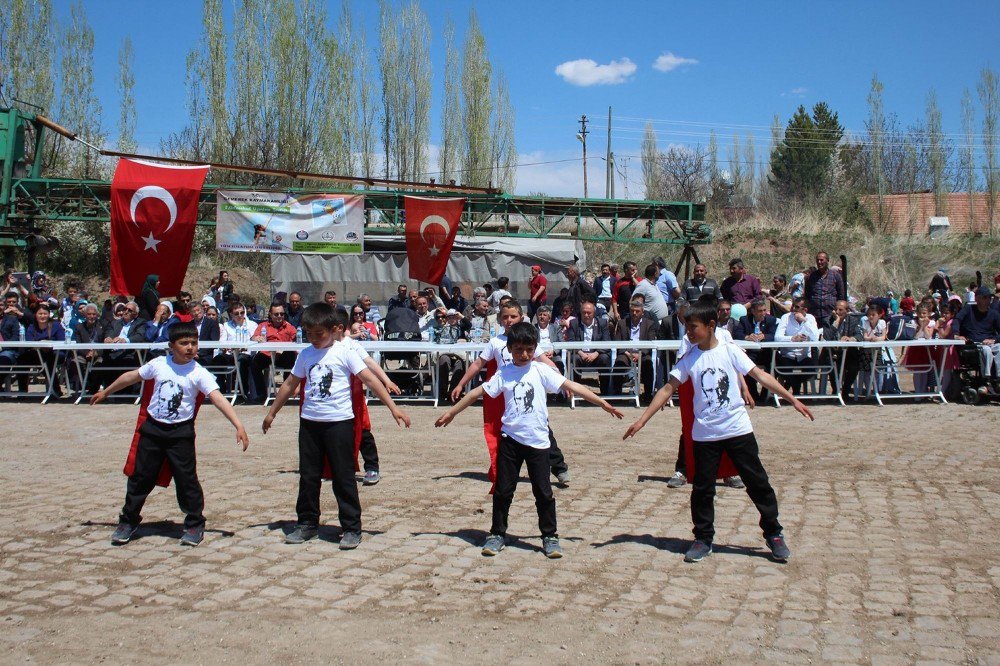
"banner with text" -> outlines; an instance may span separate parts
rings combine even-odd
[[[249,252],[332,254],[361,254],[363,250],[364,222],[364,196],[323,193],[303,194],[225,190],[219,190],[217,194],[216,236],[218,250]]]

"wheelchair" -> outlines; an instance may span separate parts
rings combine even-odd
[[[988,376],[984,373],[981,355],[980,346],[973,342],[968,342],[964,345],[957,348],[958,362],[958,367],[955,371],[959,383],[960,397],[964,404],[974,405],[980,402],[1000,398],[1000,379]]]

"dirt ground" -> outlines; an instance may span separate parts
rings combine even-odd
[[[237,408],[254,437],[249,452],[237,451],[229,424],[212,409],[199,418],[199,470],[205,491],[209,533],[199,549],[178,546],[181,519],[171,488],[151,494],[138,540],[117,549],[108,543],[125,490],[122,468],[136,407],[5,404],[0,405],[0,660],[4,662],[319,662],[526,663],[791,661],[1000,663],[1000,468],[996,447],[1000,408],[923,405],[818,407],[813,425],[789,409],[759,408],[752,414],[794,557],[787,565],[770,561],[758,530],[756,512],[743,491],[718,488],[716,553],[698,565],[681,561],[690,537],[688,489],[668,490],[679,426],[678,411],[669,408],[630,444],[619,441],[625,426],[593,408],[553,408],[551,421],[574,474],[570,487],[556,490],[560,532],[567,557],[553,562],[542,557],[529,485],[521,483],[511,512],[516,544],[489,560],[476,547],[489,528],[490,508],[479,413],[471,409],[446,431],[434,431],[435,409],[412,407],[413,429],[400,432],[382,408],[372,409],[384,480],[362,490],[365,536],[359,550],[340,552],[333,494],[325,487],[322,538],[297,547],[281,543],[294,518],[297,422],[292,408],[282,413],[270,435],[260,436],[261,407]]]

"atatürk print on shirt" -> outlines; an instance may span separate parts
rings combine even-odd
[[[326,399],[330,397],[333,380],[333,372],[328,366],[320,364],[316,364],[308,369],[309,384],[308,393],[308,397],[318,400]]]
[[[729,394],[730,380],[728,374],[721,369],[715,368],[708,368],[703,371],[699,377],[699,382],[701,390],[708,402],[708,411],[717,411],[730,404]]]
[[[512,389],[512,395],[514,404],[517,408],[518,414],[526,414],[534,411],[533,403],[535,395],[535,389],[530,383],[524,382],[516,382]]]
[[[172,380],[165,380],[157,386],[155,397],[156,405],[154,412],[164,418],[176,418],[179,414],[179,409],[182,403],[183,397],[183,392],[180,386]]]

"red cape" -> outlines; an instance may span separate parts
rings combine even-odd
[[[370,416],[367,407],[364,384],[353,374],[350,379],[352,406],[354,413],[354,459],[356,472],[360,470],[359,461],[359,453],[363,430],[371,430]],[[327,481],[334,477],[328,460],[324,455],[322,478]],[[300,414],[305,401],[304,391],[300,403]]]
[[[154,380],[144,380],[138,417],[126,462],[122,472],[129,477],[134,473],[137,450],[140,437],[140,428],[148,417],[148,406],[152,396],[154,385]],[[156,485],[168,487],[172,478],[172,471],[168,461],[164,460],[157,478]],[[195,405],[193,418],[196,417],[205,396],[199,392]]]
[[[482,398],[484,423],[483,428],[490,461],[488,472],[488,478],[491,483],[489,494],[495,493],[496,477],[496,466],[497,452],[501,435],[502,417],[505,407],[505,402],[502,394],[495,398],[484,394]],[[492,359],[486,363],[486,375],[487,381],[494,375],[498,367],[496,360]]]
[[[693,479],[695,474],[695,460],[693,451],[692,428],[694,421],[694,413],[693,402],[694,394],[692,382],[689,380],[680,385],[677,392],[679,398],[684,442],[684,453],[688,480]],[[738,475],[737,471],[727,454],[723,453],[716,476],[719,479]]]

